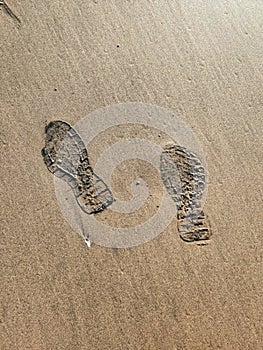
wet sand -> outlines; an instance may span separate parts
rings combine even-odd
[[[1,8],[0,16],[1,42],[0,52],[1,64],[0,105],[1,183],[0,220],[1,226],[0,350],[23,349],[147,350],[185,350],[224,349],[261,350],[262,346],[262,177],[262,63],[263,42],[262,37],[263,4],[259,1],[147,1],[93,1],[83,2],[49,1],[41,2],[8,0],[8,4],[20,22]],[[55,197],[53,175],[47,171],[41,153],[45,139],[44,130],[46,123],[55,120],[64,120],[72,125],[94,110],[112,104],[132,101],[151,103],[173,111],[192,128],[204,150],[209,172],[208,194],[204,210],[210,219],[213,235],[207,245],[188,244],[180,239],[175,221],[158,237],[146,244],[130,249],[111,249],[93,245],[89,250],[80,236],[73,231],[61,213]],[[159,186],[153,187],[154,196],[159,199]],[[113,191],[123,193],[116,182]]]

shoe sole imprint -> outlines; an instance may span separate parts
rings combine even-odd
[[[45,146],[42,150],[42,154],[45,163],[49,171],[59,178],[63,179],[72,189],[78,203],[82,210],[89,214],[97,213],[103,210],[113,203],[113,197],[111,192],[103,180],[95,174],[89,162],[88,153],[83,141],[75,129],[69,124],[63,121],[53,121],[48,124],[45,129],[46,135]]]
[[[206,179],[204,167],[199,159],[196,155],[185,148],[177,145],[167,145],[162,153],[160,168],[162,181],[168,193],[176,203],[177,208],[178,230],[181,238],[185,241],[190,242],[202,240],[208,240],[212,234],[209,222],[202,210],[201,200],[204,192]]]

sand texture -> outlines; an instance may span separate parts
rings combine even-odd
[[[1,118],[0,139],[1,152],[0,185],[1,194],[0,209],[1,236],[0,249],[0,350],[217,350],[259,350],[263,348],[262,310],[263,301],[262,200],[263,36],[263,2],[259,0],[208,1],[204,0],[129,0],[50,1],[8,0],[8,8],[0,1],[0,114]],[[143,102],[170,109],[192,128],[204,151],[209,172],[207,198],[203,210],[206,216],[196,217],[204,227],[209,224],[209,239],[198,242],[187,242],[181,239],[176,217],[163,233],[148,243],[130,249],[111,249],[93,244],[89,250],[81,236],[72,229],[61,213],[54,190],[54,175],[46,168],[41,151],[45,145],[45,128],[51,121],[62,120],[73,126],[91,112],[108,105],[134,101]],[[155,212],[160,203],[160,195],[163,184],[158,174],[147,163],[132,161],[118,167],[110,184],[105,182],[115,196],[127,201],[131,181],[138,177],[147,182],[151,196],[143,208],[132,215],[114,213],[108,208],[97,215],[101,222],[107,220],[116,226],[133,226]],[[135,137],[140,133],[169,146],[169,140],[149,129],[138,130],[128,125],[106,132],[88,147],[89,161],[92,166],[103,149],[123,136]]]

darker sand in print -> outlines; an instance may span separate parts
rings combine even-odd
[[[162,180],[167,191],[175,202],[177,206],[177,210],[178,228],[180,236],[182,239],[189,242],[203,240],[208,240],[211,236],[211,229],[208,220],[202,210],[202,206],[201,202],[205,187],[205,171],[203,165],[196,155],[185,148],[177,145],[169,145],[165,147],[161,157],[161,162],[160,167]]]
[[[42,150],[42,154],[45,163],[50,172],[67,182],[69,184],[73,191],[78,203],[83,211],[89,214],[100,212],[109,206],[113,201],[113,197],[111,192],[103,180],[98,177],[93,171],[88,158],[88,153],[83,141],[78,133],[68,123],[61,121],[49,122],[45,129],[46,135],[45,146]]]

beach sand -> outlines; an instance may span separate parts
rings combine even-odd
[[[43,2],[9,0],[7,4],[21,22],[0,8],[1,49],[0,90],[1,198],[0,202],[1,240],[0,350],[82,349],[87,350],[187,350],[224,349],[261,350],[263,345],[262,333],[262,131],[263,100],[262,85],[262,33],[263,5],[261,1],[192,1],[152,0],[130,1],[122,0],[74,2],[48,0]],[[45,137],[44,130],[46,123],[55,120],[64,120],[73,125],[91,112],[108,105],[134,101],[153,104],[171,110],[193,129],[205,153],[209,174],[208,192],[204,210],[210,218],[213,235],[206,245],[189,244],[179,238],[175,219],[162,234],[145,244],[129,249],[112,249],[94,245],[89,250],[80,235],[74,232],[62,215],[55,197],[53,176],[46,168],[41,155]],[[158,200],[159,187],[155,186],[153,192]],[[123,193],[116,182],[113,191]],[[150,188],[156,177],[148,178]]]

